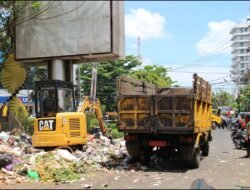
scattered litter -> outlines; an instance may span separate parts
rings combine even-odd
[[[28,169],[27,174],[31,179],[35,180],[39,180],[39,176],[37,172],[33,170],[29,170]]]
[[[153,186],[160,186],[158,185],[160,184],[157,183],[153,184]]]
[[[58,156],[68,161],[73,161],[77,162],[79,160],[77,158],[68,151],[63,149],[58,149],[55,151]]]
[[[102,187],[104,188],[108,187],[108,184],[103,184]]]
[[[228,161],[225,160],[221,160],[220,163],[226,163]]]
[[[139,181],[140,180],[137,179],[133,180],[133,183],[135,183]]]
[[[85,184],[83,186],[84,189],[88,189],[91,188],[91,185]]]

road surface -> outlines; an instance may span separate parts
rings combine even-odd
[[[202,158],[199,169],[191,169],[185,168],[178,162],[167,162],[164,168],[150,168],[144,171],[137,171],[133,170],[127,171],[119,171],[118,169],[110,170],[103,172],[94,173],[87,176],[82,180],[77,182],[65,184],[45,184],[37,182],[38,183],[19,184],[8,186],[2,188],[12,188],[32,189],[36,188],[47,189],[51,188],[56,189],[80,189],[84,188],[99,189],[146,189],[176,189],[180,188],[189,189],[194,188],[199,189],[203,188],[208,189],[231,189],[250,188],[250,179],[249,174],[250,170],[250,159],[242,158],[246,153],[244,150],[236,150],[230,138],[230,133],[227,129],[223,130],[218,129],[213,132],[213,140],[210,145],[210,152],[208,157]]]

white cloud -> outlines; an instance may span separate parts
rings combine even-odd
[[[224,44],[226,43],[230,40],[231,36],[229,33],[232,28],[235,24],[235,23],[229,20],[224,20],[220,22],[209,22],[208,25],[209,30],[203,38],[198,42],[195,45],[197,49],[199,54],[203,56],[211,52],[212,52],[218,48],[224,48],[225,46],[225,51],[221,51],[224,53],[228,53],[230,52],[230,48],[226,49],[227,46]]]
[[[142,40],[144,40],[161,37],[165,36],[164,26],[166,22],[165,18],[158,13],[153,13],[148,10],[147,10],[140,8],[138,9],[130,9],[128,14],[125,15],[125,32],[128,37],[137,38],[139,35]]]

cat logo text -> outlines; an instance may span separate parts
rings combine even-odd
[[[39,120],[38,123],[38,127],[39,131],[54,131],[55,129],[55,120],[51,119],[49,120]]]

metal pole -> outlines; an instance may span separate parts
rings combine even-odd
[[[78,68],[77,73],[77,82],[79,94],[78,101],[79,103],[81,99],[81,92],[80,79],[80,66],[78,63],[78,67],[77,70]]]
[[[97,63],[94,63],[92,67],[92,71],[91,86],[91,90],[90,94],[91,100],[92,98],[95,102],[96,98],[96,93],[97,79]]]
[[[55,80],[61,80],[65,81],[65,72],[64,61],[60,59],[54,59],[56,60],[52,60],[52,79]]]

